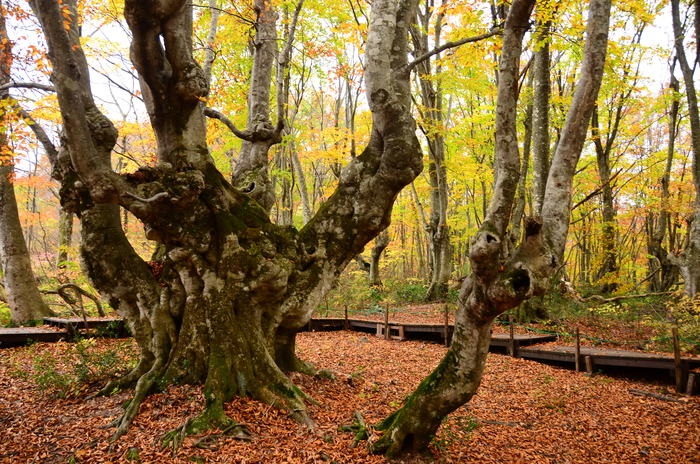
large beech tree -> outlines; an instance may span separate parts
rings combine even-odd
[[[81,218],[81,264],[95,288],[127,320],[141,351],[137,367],[125,377],[104,387],[105,395],[119,388],[135,387],[134,398],[115,424],[117,437],[125,433],[144,398],[156,388],[175,382],[203,382],[206,407],[199,417],[184,424],[184,432],[195,433],[210,427],[235,427],[235,422],[224,414],[223,404],[235,395],[248,395],[287,410],[299,421],[312,425],[303,400],[307,396],[284,375],[284,371],[312,372],[312,367],[295,357],[295,336],[344,268],[390,221],[391,209],[398,192],[422,171],[422,154],[411,115],[407,43],[408,29],[415,14],[415,0],[374,0],[366,44],[365,85],[372,116],[372,136],[367,146],[342,172],[337,189],[302,230],[274,225],[269,218],[270,203],[267,174],[267,150],[278,138],[284,121],[271,122],[267,102],[270,94],[268,74],[276,53],[258,53],[274,37],[256,37],[249,123],[245,131],[235,131],[247,141],[239,157],[233,185],[216,170],[205,140],[205,102],[208,90],[207,77],[192,55],[192,4],[184,0],[125,0],[124,15],[133,36],[131,59],[138,73],[158,147],[158,165],[141,167],[135,172],[118,176],[111,168],[110,154],[118,134],[111,122],[96,108],[91,91],[87,64],[79,43],[75,0],[32,0],[31,5],[44,30],[64,127],[59,162],[63,171],[62,204]],[[153,267],[138,257],[124,236],[119,219],[119,207],[127,209],[144,223],[147,237],[159,243],[161,261]],[[268,2],[255,1],[257,34],[267,30],[277,16]]]
[[[405,405],[377,426],[387,431],[371,448],[376,452],[386,453],[388,457],[395,457],[408,450],[425,450],[445,416],[471,399],[481,381],[495,317],[531,297],[544,294],[549,285],[549,277],[561,266],[568,232],[572,193],[572,182],[602,79],[607,48],[608,28],[611,4],[610,0],[591,0],[584,56],[579,81],[550,167],[540,216],[525,218],[523,243],[513,252],[509,254],[507,229],[519,179],[520,163],[516,122],[521,49],[523,37],[529,26],[529,19],[535,0],[515,0],[511,5],[505,24],[499,72],[495,143],[496,154],[494,192],[485,220],[473,240],[469,256],[473,272],[461,286],[455,323],[455,333],[450,348],[439,365],[406,400]]]

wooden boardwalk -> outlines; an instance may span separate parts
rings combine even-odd
[[[580,347],[581,366],[585,363],[588,371],[593,371],[596,367],[609,366],[646,368],[653,369],[675,369],[674,356],[670,355],[613,349],[588,347]],[[522,348],[518,350],[516,356],[520,358],[538,360],[562,362],[575,364],[575,346],[547,346],[545,347],[534,347]],[[700,358],[694,357],[681,357],[682,368],[691,369],[700,368]]]
[[[13,328],[0,328],[0,348],[12,346],[19,346],[24,345],[30,342],[55,342],[60,340],[64,340],[68,338],[68,333],[64,331],[58,331],[46,328],[36,327],[17,327]]]
[[[82,318],[46,318],[44,321],[46,327],[30,327],[0,328],[0,348],[15,346],[21,346],[31,342],[54,342],[69,339],[74,337],[83,330],[87,329],[106,328],[113,328],[113,334],[120,338],[123,338],[128,336],[123,319],[117,318],[88,318],[85,320]]]
[[[385,337],[385,331],[388,327],[389,338],[400,341],[409,339],[439,341],[449,341],[453,335],[454,325],[440,324],[390,323],[355,319],[333,318],[313,318],[303,330],[312,331],[352,330],[374,334],[379,337]],[[104,327],[113,327],[118,337],[128,336],[123,320],[116,318],[46,318],[45,323],[56,328],[27,327],[11,328],[0,328],[0,348],[23,345],[31,341],[52,342],[72,338],[82,330]],[[544,334],[514,334],[512,340],[510,334],[492,334],[490,352],[506,352],[515,357],[543,362],[555,363],[572,368],[577,365],[575,347],[551,345],[543,346],[533,346],[541,343],[557,341],[556,335]],[[623,368],[673,370],[677,367],[673,355],[588,347],[580,347],[578,364],[591,373],[600,368]],[[681,357],[680,367],[687,382],[687,390],[692,393],[700,377],[689,372],[695,369],[700,369],[700,357]]]
[[[385,323],[374,321],[347,319],[347,328],[345,318],[313,318],[306,326],[306,331],[329,331],[346,329],[375,334],[380,337],[384,337]],[[441,341],[445,336],[445,324],[440,324],[389,323],[388,324],[390,339],[402,341],[408,339]],[[557,336],[546,334],[542,335],[514,334],[514,340],[515,348],[541,343],[555,341]],[[492,334],[491,348],[508,348],[510,344],[510,337],[506,334]],[[454,331],[454,325],[447,325],[448,341],[452,338]]]
[[[99,318],[95,317],[81,318],[77,317],[71,318],[63,318],[53,317],[44,319],[44,324],[64,329],[73,335],[77,334],[80,330],[100,329],[109,329],[119,338],[124,338],[128,336],[124,320],[120,318]]]
[[[510,353],[514,357],[548,363],[555,363],[572,369],[576,367],[576,347],[550,345],[544,346],[533,346],[542,343],[557,341],[557,335],[542,334],[514,334],[512,341],[509,334],[492,334],[490,352]],[[414,339],[439,341],[444,340],[446,328],[444,324],[389,323],[372,321],[338,318],[317,318],[310,321],[306,329],[312,331],[342,330],[346,329],[375,334],[379,337],[384,337],[385,327],[389,328],[389,338],[396,340]],[[601,368],[613,370],[617,368],[650,369],[672,371],[676,368],[674,355],[589,347],[580,347],[579,356],[579,366],[584,366],[587,372],[592,373]],[[687,383],[686,391],[692,394],[700,380],[698,376],[689,372],[700,367],[700,357],[681,357],[680,367],[683,373],[683,383]],[[454,333],[454,325],[447,325],[448,343]]]

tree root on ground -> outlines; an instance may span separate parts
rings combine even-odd
[[[345,432],[351,432],[355,434],[354,438],[350,446],[351,450],[357,447],[360,441],[367,439],[368,440],[370,439],[371,431],[368,427],[360,411],[355,411],[353,423],[349,425],[343,425],[338,427],[338,431]]]
[[[248,441],[252,440],[251,432],[246,425],[237,422],[229,418],[225,413],[218,403],[206,408],[198,417],[189,417],[184,424],[171,430],[158,438],[156,440],[161,442],[161,451],[169,447],[172,449],[172,457],[176,456],[180,446],[186,436],[191,435],[195,435],[214,428],[222,429],[221,433],[206,436],[194,443],[198,448],[212,449],[211,443],[217,443],[222,437],[230,437],[241,440]]]
[[[335,374],[329,369],[323,369],[319,371],[318,371],[313,375],[316,377],[323,378],[334,381],[336,378]]]
[[[110,440],[116,441],[127,432],[129,426],[137,415],[140,407],[143,402],[152,392],[156,383],[156,380],[160,378],[158,372],[160,368],[160,363],[155,363],[148,372],[140,377],[137,382],[132,399],[125,405],[125,412],[106,427],[116,427],[117,430]]]
[[[108,381],[106,385],[98,391],[87,396],[86,399],[91,399],[102,396],[110,396],[122,391],[133,388],[137,385],[139,380],[145,373],[149,371],[151,366],[147,363],[140,361],[138,365],[129,373],[118,379]]]

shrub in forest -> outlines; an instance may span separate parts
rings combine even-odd
[[[136,366],[137,350],[131,340],[120,341],[114,344],[99,344],[92,338],[79,340],[75,343],[60,342],[49,348],[36,344],[24,350],[16,352],[9,360],[10,366],[9,374],[29,381],[38,390],[46,393],[53,397],[61,398],[76,396],[89,385],[102,383],[125,374]]]

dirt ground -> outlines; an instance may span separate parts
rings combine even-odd
[[[365,442],[350,450],[352,434],[338,431],[338,426],[351,423],[355,411],[360,411],[368,424],[376,423],[395,409],[442,357],[446,348],[436,343],[384,341],[371,335],[344,331],[325,333],[300,333],[297,345],[302,358],[338,373],[335,381],[293,374],[294,381],[320,403],[308,407],[318,427],[311,431],[289,419],[283,411],[246,398],[238,398],[227,405],[230,417],[249,426],[253,440],[246,442],[211,434],[187,438],[175,457],[169,449],[161,450],[159,438],[202,410],[201,387],[171,386],[165,392],[149,397],[127,435],[113,444],[109,440],[112,430],[104,427],[121,412],[121,404],[130,397],[125,391],[108,398],[85,399],[90,389],[71,399],[54,399],[9,372],[32,359],[21,357],[26,348],[0,350],[0,463],[108,463],[129,462],[154,463],[384,463],[384,457],[368,455]],[[493,463],[592,463],[596,462],[633,463],[700,463],[700,397],[673,396],[671,384],[656,380],[635,380],[577,373],[533,362],[490,353],[480,391],[471,402],[453,413],[444,423],[431,448],[437,462]],[[630,388],[665,394],[677,401],[667,401],[630,394]],[[57,344],[34,345],[34,356],[42,350],[58,350]],[[108,346],[119,341],[101,339],[98,344]]]

